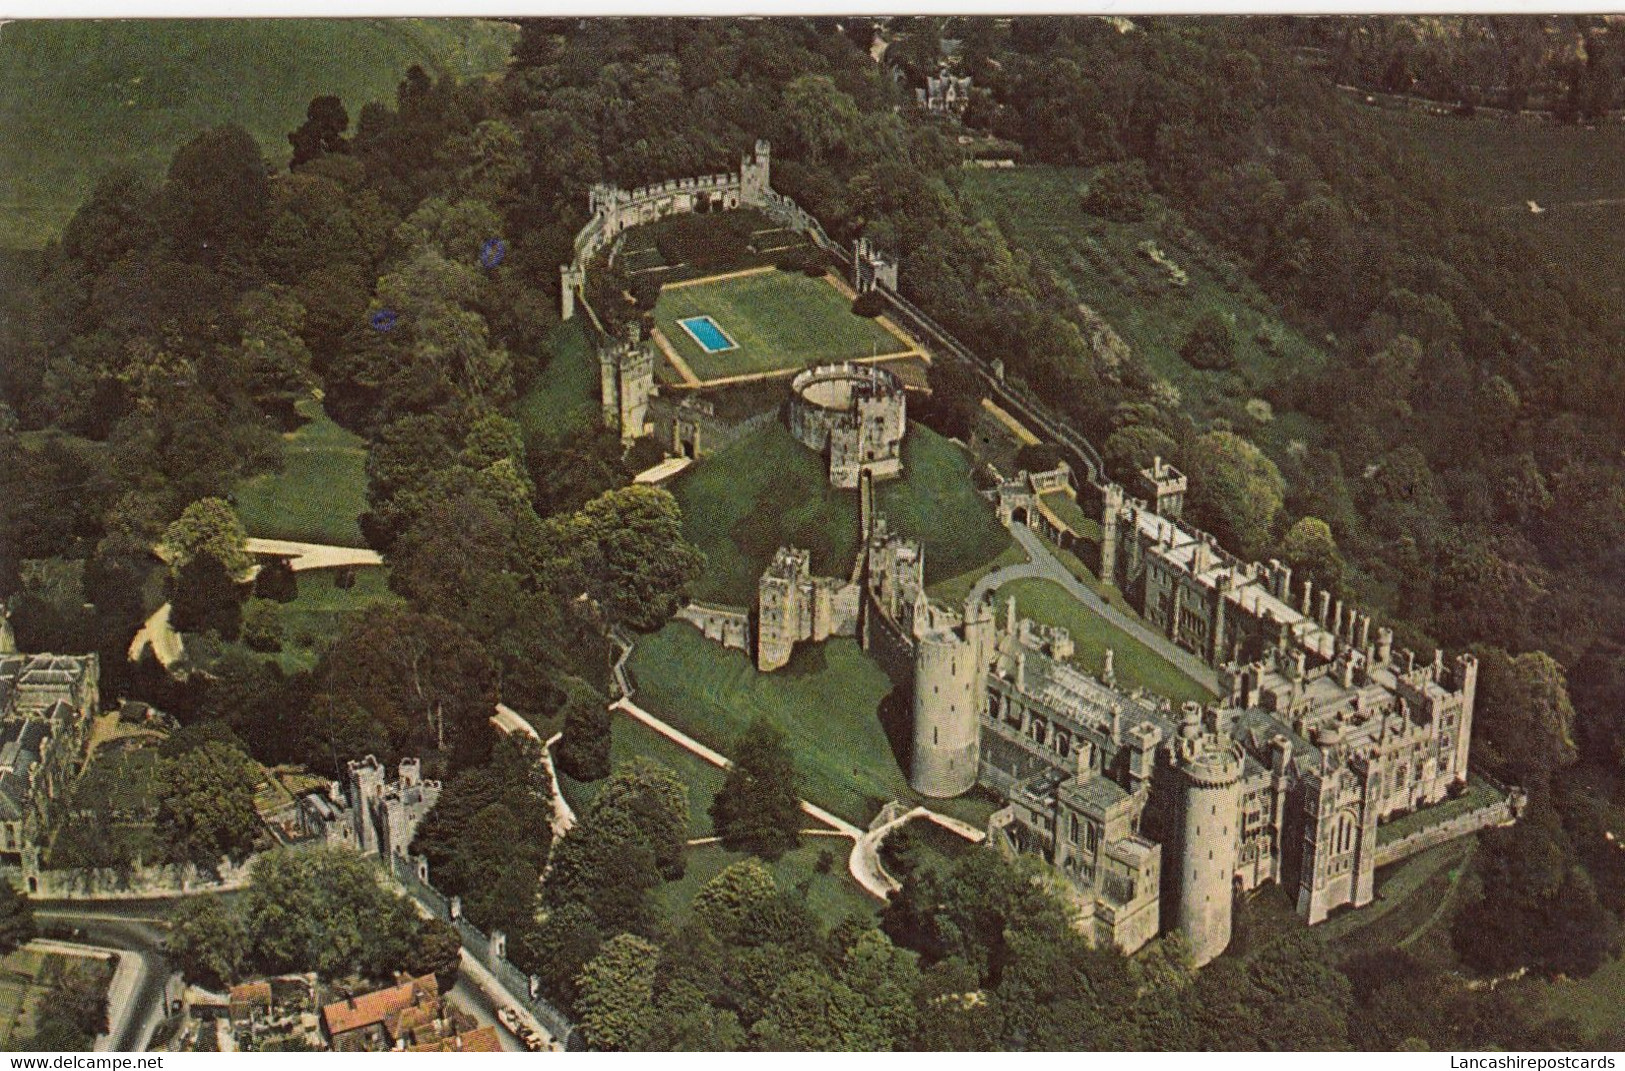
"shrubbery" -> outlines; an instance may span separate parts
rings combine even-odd
[[[852,312],[857,315],[868,318],[873,318],[882,314],[886,309],[887,303],[884,297],[876,290],[872,290],[859,295],[852,304]]]

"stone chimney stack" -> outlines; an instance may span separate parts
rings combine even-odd
[[[1301,607],[1300,612],[1305,618],[1309,617],[1311,613],[1312,597],[1312,582],[1309,578],[1305,578],[1303,586]]]
[[[1359,623],[1358,638],[1358,646],[1364,649],[1369,649],[1370,645],[1370,634],[1371,618],[1369,613],[1361,616]]]
[[[1331,602],[1331,595],[1329,590],[1322,590],[1319,595],[1317,620],[1323,628],[1328,626]]]

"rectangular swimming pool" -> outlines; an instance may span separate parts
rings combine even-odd
[[[700,316],[679,320],[679,325],[708,353],[717,353],[739,348],[737,343],[726,334],[711,316]]]

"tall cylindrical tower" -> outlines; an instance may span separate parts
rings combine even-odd
[[[916,642],[913,714],[914,720],[910,781],[915,790],[928,797],[945,798],[956,796],[973,788],[978,776],[979,742],[976,645],[960,638],[953,630],[929,631]]]
[[[1241,760],[1235,746],[1223,732],[1208,733],[1202,729],[1199,709],[1194,719],[1188,710],[1176,747],[1182,784],[1182,832],[1179,879],[1178,927],[1190,943],[1195,966],[1205,964],[1223,952],[1231,938],[1232,896],[1239,817]]]

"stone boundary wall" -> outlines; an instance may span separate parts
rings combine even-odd
[[[20,881],[13,881],[31,898],[48,900],[111,901],[215,894],[245,888],[249,882],[250,870],[257,856],[252,856],[240,864],[225,863],[212,875],[191,864],[136,865],[127,870],[114,868],[44,870],[22,875]]]
[[[687,622],[699,629],[706,639],[728,648],[750,652],[750,611],[744,608],[696,602],[691,602],[677,611],[676,618]]]
[[[1402,860],[1443,843],[1494,826],[1510,825],[1516,820],[1518,808],[1513,794],[1504,798],[1436,825],[1419,830],[1398,840],[1378,845],[1375,854],[1375,867],[1382,867]]]
[[[392,876],[412,897],[435,917],[451,924],[457,929],[465,951],[491,973],[509,994],[518,1000],[568,1051],[577,1040],[573,1021],[539,994],[539,979],[521,971],[504,957],[505,938],[502,934],[486,935],[458,913],[454,916],[454,903],[419,877],[419,861],[402,856],[390,856],[388,865]]]

